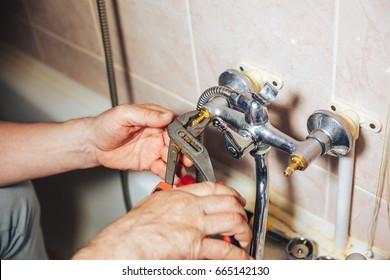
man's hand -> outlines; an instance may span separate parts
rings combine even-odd
[[[166,164],[168,151],[169,139],[165,127],[174,119],[174,114],[166,109],[156,105],[148,104],[142,105],[122,105],[107,111],[96,117],[92,123],[92,142],[95,148],[97,164],[112,168],[125,170],[129,169],[137,171],[146,170],[150,170],[162,178],[165,177]],[[183,158],[182,163],[188,167],[192,164],[187,158]],[[183,166],[181,175],[185,175]]]
[[[3,169],[0,173],[0,186],[6,185],[25,180],[38,178],[73,170],[93,167],[99,165],[122,170],[131,169],[136,171],[145,170],[150,170],[161,177],[165,178],[165,173],[169,138],[164,128],[175,118],[173,113],[157,105],[148,105],[121,105],[106,111],[96,117],[76,119],[61,123],[40,123],[28,124],[5,122],[0,122],[0,165]],[[191,161],[183,156],[178,162],[183,164],[180,175],[184,175],[185,167],[191,166]]]
[[[250,259],[250,257],[244,250],[248,245],[252,237],[244,209],[245,201],[235,190],[229,187],[209,182],[205,182],[174,189],[155,193],[143,200],[127,214],[102,231],[99,235],[77,253],[73,259]],[[216,234],[234,236],[239,242],[242,248],[237,247],[231,244],[209,237]]]

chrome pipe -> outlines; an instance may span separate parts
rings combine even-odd
[[[255,158],[256,180],[256,200],[254,214],[252,233],[253,233],[252,241],[251,245],[250,254],[254,259],[259,260],[263,259],[264,255],[264,249],[266,233],[266,225],[268,213],[269,203],[268,173],[267,165],[268,161],[267,157],[269,152],[262,150],[259,151],[253,152],[250,154]]]

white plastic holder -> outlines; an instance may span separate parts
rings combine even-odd
[[[263,86],[267,81],[269,83],[278,90],[280,90],[283,86],[283,81],[280,77],[265,70],[253,64],[247,62],[241,61],[238,65],[239,69],[247,74],[257,82],[258,84]]]
[[[363,128],[370,132],[377,133],[381,131],[382,127],[380,120],[356,108],[349,105],[344,102],[337,99],[332,99],[329,103],[329,108],[333,111],[337,113],[341,113],[345,111],[351,110],[356,112],[359,116],[359,125]]]

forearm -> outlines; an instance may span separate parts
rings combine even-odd
[[[88,168],[97,165],[93,149],[90,141],[91,137],[91,124],[92,118],[84,118],[61,123],[47,123],[25,124],[4,122],[0,122],[0,186],[6,185],[24,180],[37,178],[77,169]]]

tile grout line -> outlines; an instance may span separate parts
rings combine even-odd
[[[185,0],[186,9],[187,15],[187,20],[190,38],[191,47],[192,57],[195,74],[196,85],[196,89],[199,96],[201,93],[200,84],[200,80],[199,76],[197,60],[196,53],[194,37],[193,32],[192,24],[191,13],[189,4],[189,0]]]
[[[8,11],[4,11],[8,14],[16,18],[21,21],[26,22],[24,23],[28,24],[32,26],[34,31],[36,29],[55,39],[69,46],[98,60],[104,62],[104,61],[103,57],[98,56],[100,55],[95,54],[87,49],[76,44],[64,38],[40,25],[35,23],[29,19],[27,20],[21,17],[20,16]]]
[[[16,17],[22,21],[26,23],[39,30],[47,35],[76,50],[86,54],[87,55],[102,62],[104,62],[103,58],[72,42],[67,40],[56,34],[35,23],[27,21],[19,16],[12,14],[14,13],[6,12],[9,14]],[[195,105],[178,95],[152,82],[145,78],[144,78],[133,72],[128,72],[121,66],[115,63],[115,69],[121,71],[134,78],[171,96],[189,105],[193,106]],[[199,83],[196,84],[199,86]]]
[[[41,61],[45,61],[45,57],[43,49],[39,39],[38,31],[36,29],[33,24],[33,22],[31,14],[27,4],[26,4],[25,0],[22,0],[22,5],[23,5],[27,15],[27,20],[28,24],[31,28],[33,35],[35,45],[37,49],[39,57],[43,60]]]
[[[12,54],[8,57],[13,61],[24,68],[32,71],[31,65],[32,65],[30,61],[40,64],[45,65],[45,67],[49,67],[45,63],[41,61],[36,58],[31,57],[17,50],[13,50],[12,47],[8,47],[4,45],[6,52],[2,52],[2,54],[7,53]],[[123,72],[135,79],[139,80],[139,81],[159,90],[164,93],[177,99],[184,103],[189,105],[194,106],[194,104],[170,91],[136,74],[131,72],[126,72],[122,67],[115,65],[115,69]],[[47,74],[47,70],[41,71],[37,71],[37,69],[42,69],[38,67],[33,67],[35,73],[45,80],[49,77],[50,82],[54,79],[58,85],[58,79],[51,75]],[[67,78],[78,84],[82,84],[80,82],[76,81],[71,78]],[[17,54],[19,53],[29,58],[22,58],[24,57]],[[60,71],[53,69],[61,74],[64,74]],[[62,87],[66,86],[65,84],[61,84]],[[25,64],[25,61],[30,62]],[[2,46],[0,43],[0,50]],[[18,64],[22,61],[22,64]],[[89,90],[94,91],[92,90],[87,87]],[[8,50],[7,48],[12,48]]]
[[[331,89],[331,93],[330,97],[332,100],[335,96],[336,86],[337,65],[338,47],[338,35],[339,29],[338,31],[339,21],[339,0],[335,0],[334,24],[333,29],[333,49],[332,56],[333,54],[332,61],[332,74]],[[328,177],[327,184],[326,200],[325,207],[324,211],[326,212],[324,214],[327,220],[328,219],[330,218],[330,210],[329,206],[330,200],[331,185],[333,180],[332,181],[331,175],[332,177],[331,170],[331,161],[329,160],[327,164]]]
[[[332,71],[332,79],[331,96],[329,96],[333,99],[335,97],[336,91],[337,68],[338,56],[338,44],[339,36],[340,8],[340,4],[339,0],[335,0],[334,27],[333,32],[333,50]]]
[[[117,64],[113,64],[115,69],[124,73],[130,77],[138,80],[146,84],[163,92],[177,99],[182,102],[183,102],[192,106],[194,106],[194,104],[190,102],[186,99],[176,94],[149,80],[135,73],[136,72],[126,71],[126,69],[122,66]]]
[[[67,40],[60,36],[48,30],[41,26],[34,23],[31,23],[34,27],[53,38],[81,52],[86,54],[103,62],[104,60],[103,58],[98,55],[93,53],[86,49],[72,42]]]
[[[101,56],[104,57],[104,52],[102,40],[102,36],[100,31],[100,27],[97,19],[98,17],[97,11],[94,8],[92,2],[94,0],[88,0],[89,4],[90,10],[91,11],[94,24],[96,34],[101,53]]]
[[[184,98],[162,87],[139,75],[132,72],[125,73],[133,78],[138,80],[150,86],[159,90],[164,93],[169,95],[181,101],[182,102],[192,106],[194,106],[195,105]]]

